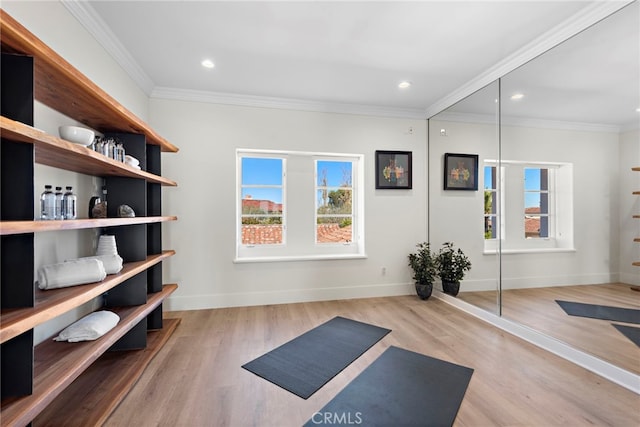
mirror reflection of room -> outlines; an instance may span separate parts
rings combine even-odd
[[[430,121],[430,167],[436,167],[443,152],[454,149],[480,155],[480,192],[471,195],[440,191],[432,184],[431,216],[437,218],[448,213],[434,212],[434,207],[452,209],[461,204],[476,206],[478,226],[456,237],[472,255],[474,266],[457,298],[536,330],[630,372],[640,373],[640,352],[638,314],[640,307],[640,267],[633,265],[640,257],[639,196],[632,194],[640,188],[640,151],[639,116],[640,12],[638,2],[634,2],[435,116]],[[439,241],[445,238],[432,228],[432,240]],[[469,209],[462,209],[467,214],[458,221],[470,223]],[[482,243],[468,234],[483,235]],[[439,130],[447,128],[445,137]]]

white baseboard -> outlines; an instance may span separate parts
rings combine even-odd
[[[433,296],[446,302],[488,323],[561,357],[636,393],[640,395],[640,376],[574,348],[554,338],[517,323],[510,321],[451,296],[438,291],[434,289]]]
[[[534,276],[509,278],[503,277],[502,282],[502,289],[521,289],[563,286],[586,285],[611,283],[618,282],[620,278],[617,273],[608,274],[605,273],[601,274],[579,275],[555,276]],[[497,282],[495,278],[482,280],[472,280],[466,279],[461,283],[460,292],[485,291],[497,291]]]
[[[625,273],[620,273],[620,277],[619,281],[623,283],[631,285],[640,286],[640,273],[637,274]],[[640,268],[639,271],[640,272]]]
[[[176,295],[169,297],[163,305],[165,310],[172,311],[195,310],[217,308],[293,303],[345,299],[408,295],[415,294],[414,284],[400,283],[398,284],[385,284],[347,287],[303,289],[284,290],[268,292],[255,292],[190,296],[182,296]]]

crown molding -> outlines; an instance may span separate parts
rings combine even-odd
[[[139,87],[149,96],[155,84],[139,65],[129,52],[122,44],[100,16],[91,5],[89,1],[59,0],[78,21],[116,61]]]
[[[150,98],[164,99],[248,107],[269,108],[329,113],[347,114],[369,116],[426,120],[425,113],[423,109],[392,108],[366,105],[323,102],[298,99],[270,97],[225,93],[162,87],[156,87],[152,90]]]
[[[611,1],[598,1],[586,7],[574,15],[532,41],[514,53],[444,97],[427,108],[426,117],[432,117],[461,100],[479,90],[510,72],[582,31],[633,2],[635,0],[615,0]]]
[[[619,126],[614,125],[565,121],[516,117],[509,116],[505,117],[503,116],[500,121],[499,126],[506,126],[561,130],[591,132],[614,133],[620,133],[625,130]],[[430,120],[435,120],[449,122],[470,123],[492,125],[498,126],[498,122],[496,116],[492,115],[459,113],[451,112],[442,112],[436,116],[432,116]]]

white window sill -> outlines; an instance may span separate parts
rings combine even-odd
[[[337,260],[367,259],[367,254],[345,254],[343,255],[316,255],[294,256],[282,256],[260,257],[248,257],[236,258],[232,261],[235,263],[247,263],[280,262],[303,261],[314,261]]]
[[[567,253],[576,252],[576,248],[529,248],[527,249],[523,248],[521,249],[504,249],[500,252],[503,254],[519,254],[542,253]],[[498,254],[498,249],[485,249],[483,252],[484,255],[494,255]]]

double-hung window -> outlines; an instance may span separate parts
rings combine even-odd
[[[500,240],[503,252],[517,252],[555,250],[573,250],[573,215],[572,186],[573,166],[567,163],[513,161],[506,160],[498,161],[486,160],[484,166],[484,210],[483,214],[485,247],[485,251],[490,252],[496,251]]]
[[[364,257],[364,198],[359,186],[363,179],[363,155],[284,151],[246,150],[238,149],[237,154],[237,218],[236,261],[266,261]]]

